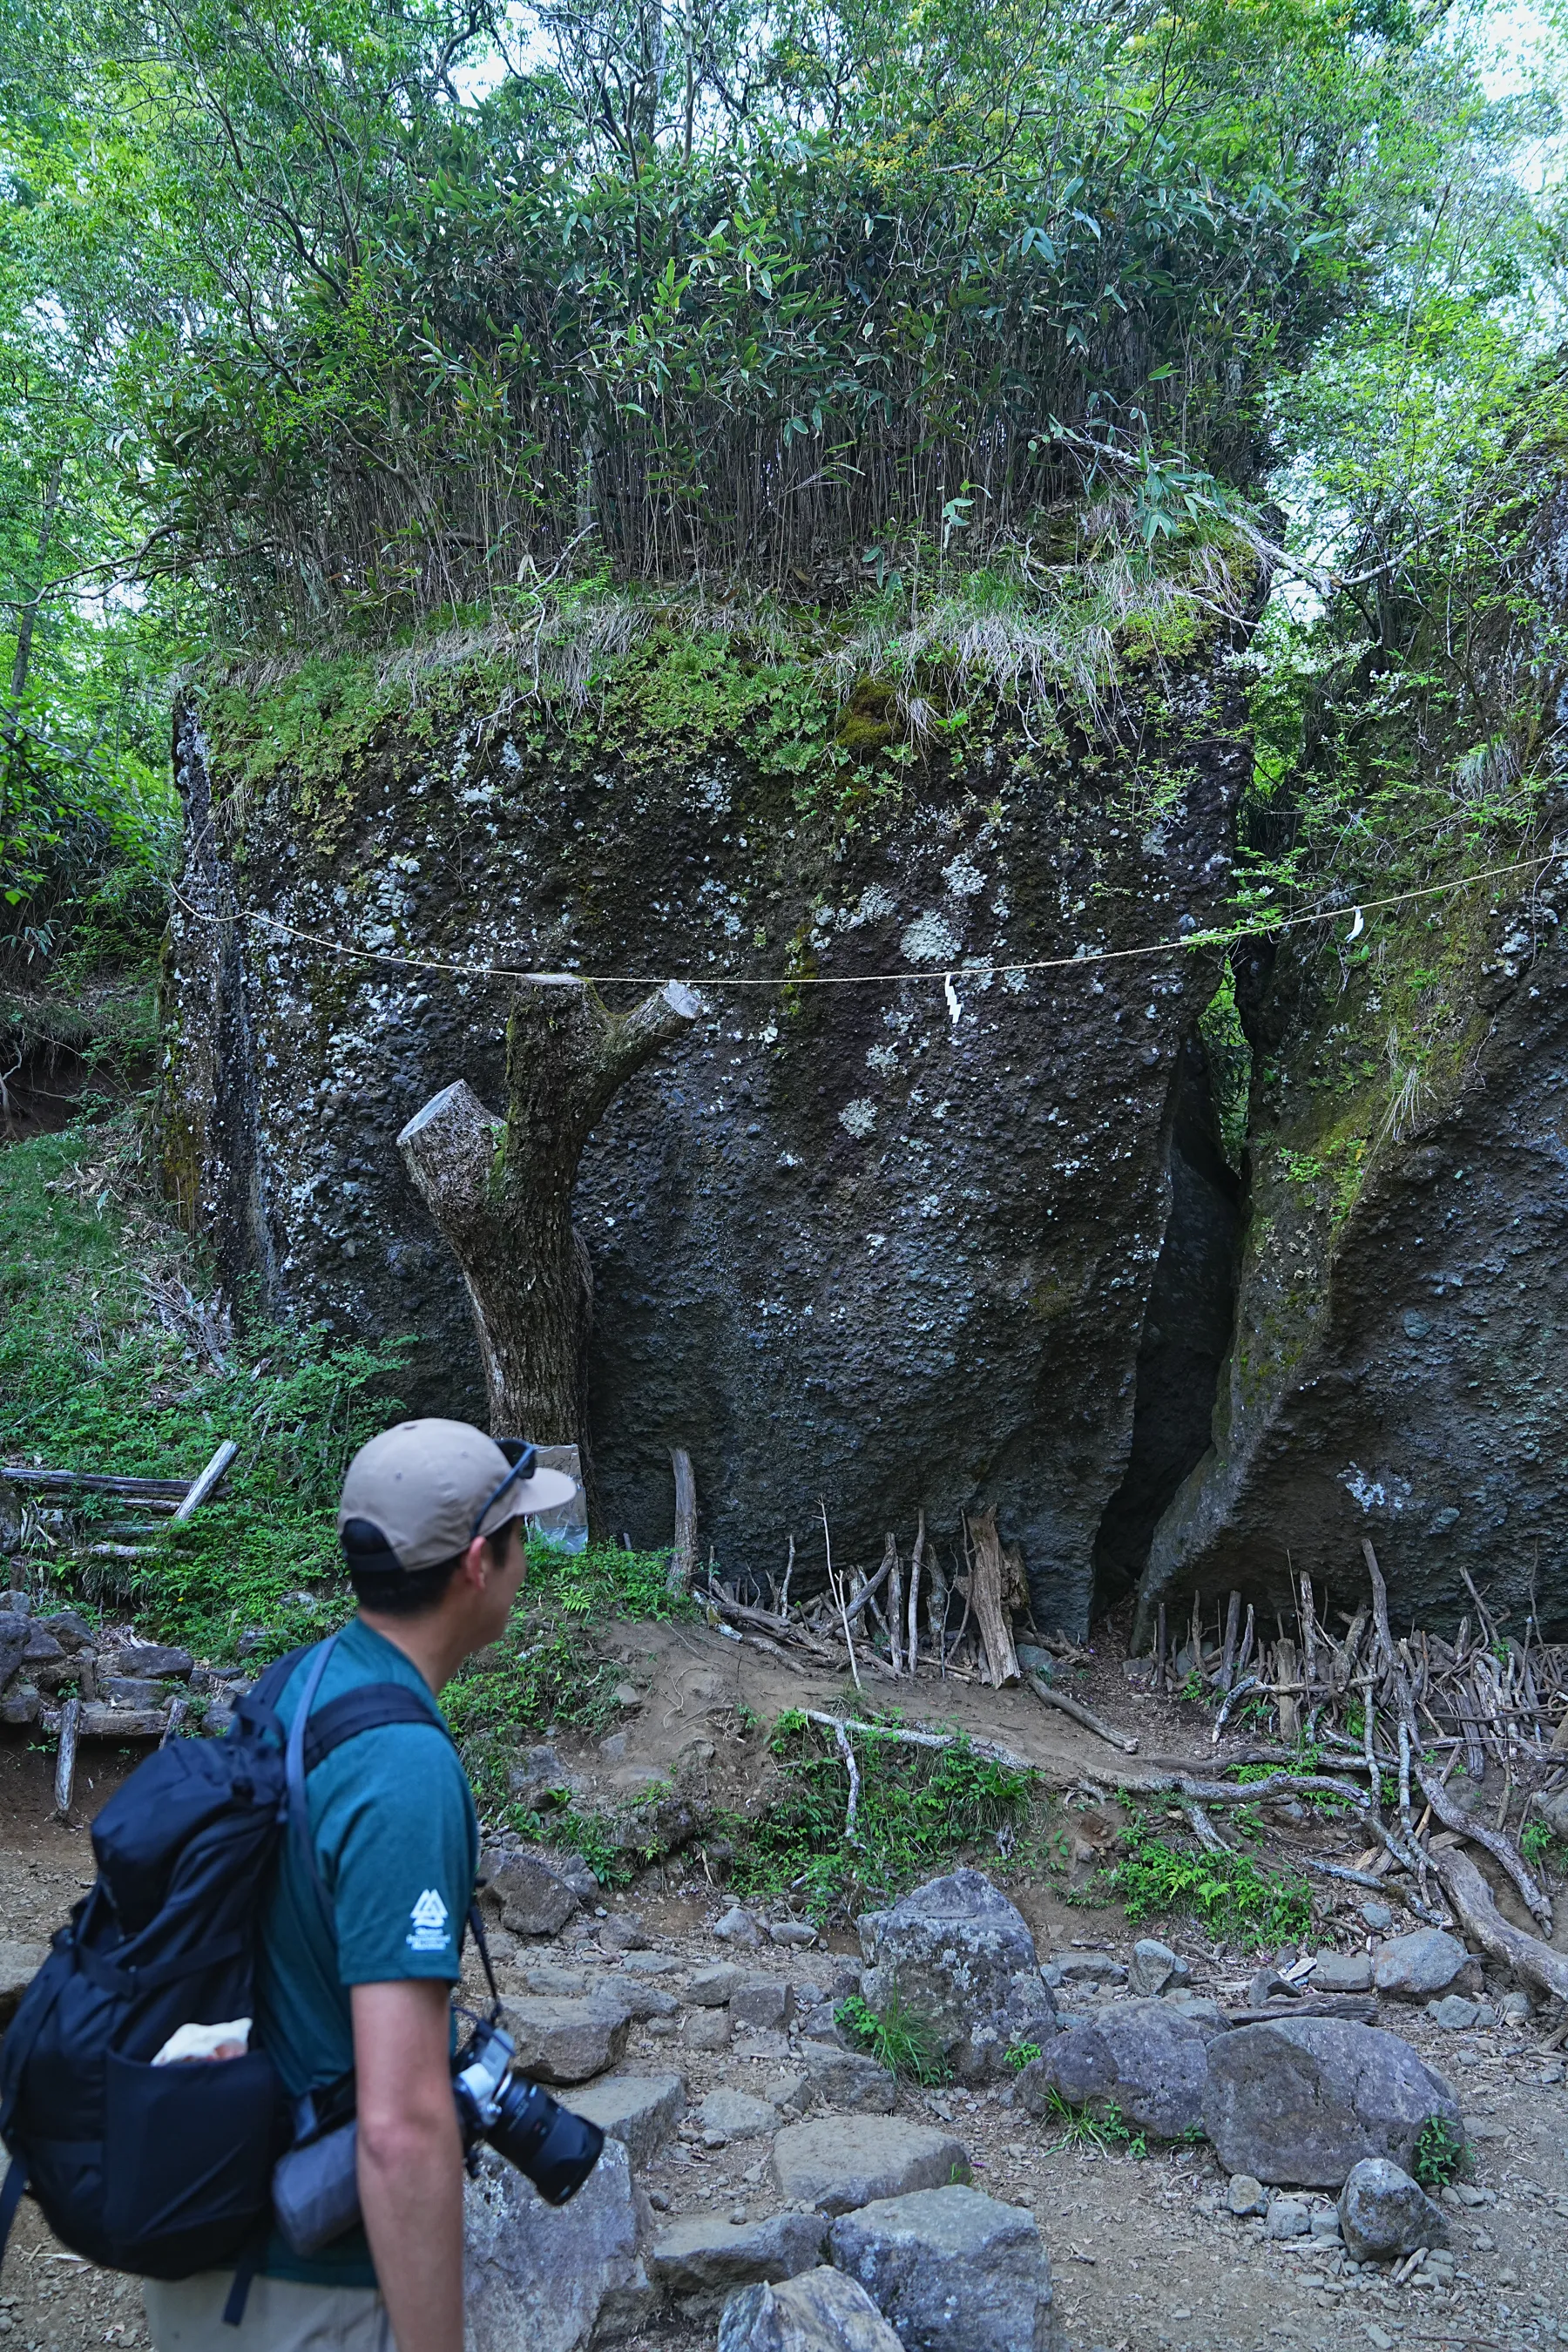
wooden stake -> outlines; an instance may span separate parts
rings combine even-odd
[[[1002,1552],[994,1510],[988,1510],[967,1521],[973,1546],[970,1593],[985,1654],[991,1685],[997,1689],[1021,1679],[1006,1611],[1003,1603],[1004,1576]]]
[[[1155,1695],[1163,1695],[1166,1689],[1167,1634],[1165,1603],[1162,1601],[1159,1605],[1157,1619],[1155,1669],[1152,1686]]]
[[[918,1515],[917,1533],[911,1557],[907,1624],[908,1628],[908,1664],[911,1677],[917,1674],[919,1655],[919,1632],[918,1611],[922,1561],[925,1547],[925,1525],[923,1509]]]
[[[226,1439],[218,1447],[209,1462],[190,1486],[173,1515],[173,1523],[186,1521],[220,1483],[239,1451],[237,1442]]]
[[[673,1448],[670,1453],[675,1486],[675,1511],[674,1541],[667,1575],[667,1590],[673,1593],[687,1593],[696,1570],[697,1522],[697,1501],[694,1475],[690,1458],[685,1448]]]
[[[74,1694],[64,1702],[61,1712],[58,1746],[54,1787],[54,1811],[57,1818],[64,1822],[68,1816],[72,1801],[81,1704],[79,1696]]]
[[[1228,1694],[1233,1685],[1236,1674],[1236,1660],[1239,1622],[1240,1593],[1233,1590],[1229,1595],[1226,1616],[1219,1681],[1222,1692]]]
[[[903,1590],[901,1570],[895,1533],[889,1532],[886,1557],[889,1570],[886,1600],[886,1611],[889,1646],[889,1659],[895,1674],[901,1675],[903,1671]]]

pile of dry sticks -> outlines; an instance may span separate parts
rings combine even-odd
[[[1052,1686],[1045,1676],[1050,1656],[1071,1664],[1088,1655],[1061,1634],[1040,1636],[1034,1623],[1020,1548],[1000,1542],[994,1510],[971,1516],[963,1524],[963,1564],[947,1574],[927,1533],[922,1511],[907,1568],[895,1535],[889,1533],[882,1560],[874,1572],[842,1571],[834,1564],[830,1527],[822,1508],[827,1589],[804,1607],[790,1599],[796,1549],[791,1536],[782,1583],[767,1576],[769,1607],[745,1602],[712,1573],[693,1596],[736,1637],[780,1658],[791,1654],[833,1671],[848,1670],[858,1689],[865,1689],[863,1673],[891,1683],[927,1675],[987,1684],[993,1687],[1026,1683],[1047,1706],[1059,1709],[1118,1748],[1132,1754],[1138,1744]],[[1035,1644],[1015,1645],[1014,1616],[1025,1617],[1036,1633]]]

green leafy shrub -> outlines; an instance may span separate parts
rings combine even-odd
[[[1033,1777],[980,1758],[962,1740],[937,1751],[854,1734],[861,1784],[855,1836],[845,1837],[847,1781],[833,1737],[793,1710],[780,1716],[771,1743],[781,1774],[756,1815],[726,1815],[724,1830],[734,1844],[731,1879],[742,1896],[787,1894],[801,1897],[813,1918],[842,1916],[893,1895],[984,1843],[994,1853],[997,1834],[1022,1826],[1036,1799]]]
[[[1310,1926],[1310,1888],[1302,1878],[1265,1869],[1247,1855],[1226,1856],[1176,1846],[1150,1832],[1137,1813],[1120,1835],[1121,1854],[1105,1874],[1107,1886],[1123,1904],[1131,1925],[1158,1916],[1186,1916],[1201,1923],[1209,1935],[1251,1948],[1300,1938]]]
[[[1412,2162],[1412,2175],[1426,2192],[1436,2195],[1468,2168],[1468,2148],[1462,2131],[1457,2131],[1447,2118],[1434,2116],[1426,2121],[1418,2136]]]

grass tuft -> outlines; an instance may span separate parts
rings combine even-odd
[[[901,2079],[930,2086],[951,2080],[951,2069],[929,2019],[906,2004],[896,1993],[878,2009],[855,1995],[839,2004],[835,2011],[836,2021],[854,2046]]]

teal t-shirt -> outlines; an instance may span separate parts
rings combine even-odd
[[[335,1951],[301,1862],[285,1837],[263,1927],[255,2037],[272,2059],[290,2097],[328,2086],[353,2064],[351,1986],[415,1979],[458,1980],[462,1934],[478,1867],[478,1822],[468,1781],[451,1741],[436,1725],[399,1724],[367,1731],[336,1748],[307,1778],[310,1835],[337,1927]],[[342,1693],[367,1683],[395,1682],[432,1696],[418,1670],[386,1639],[356,1617],[340,1636],[312,1704],[312,1716]],[[333,2286],[375,2286],[376,2279],[365,2234],[358,2227],[310,2258],[300,2258],[274,2233],[262,2269],[270,2276]],[[292,1720],[310,1659],[292,1675],[277,1708],[285,1724]]]

